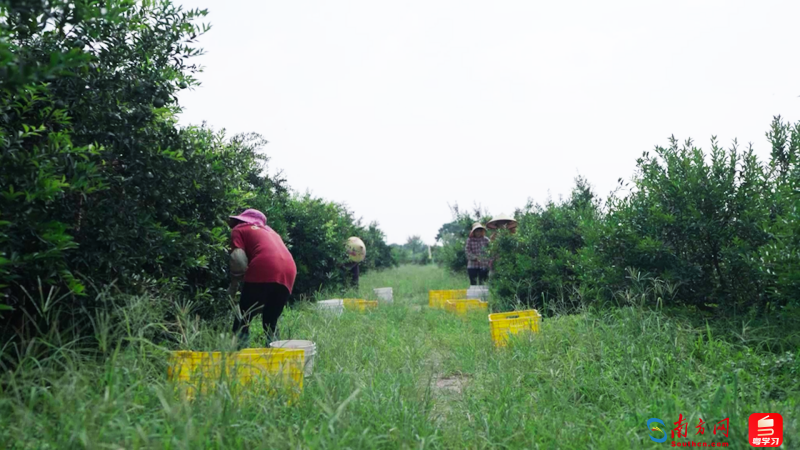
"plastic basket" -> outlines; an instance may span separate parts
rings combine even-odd
[[[374,309],[378,307],[378,300],[350,299],[343,299],[344,306],[346,309],[359,311],[362,312],[366,311],[368,309]]]
[[[203,394],[214,391],[221,382],[230,385],[231,391],[242,392],[251,392],[266,391],[271,394],[288,391],[291,400],[296,399],[302,390],[303,384],[304,351],[300,349],[285,349],[264,348],[260,349],[246,349],[239,352],[226,353],[222,352],[202,352],[180,351],[171,352],[167,373],[168,379],[178,383],[183,394],[190,399],[195,398],[198,392]]]
[[[468,313],[478,311],[488,311],[488,303],[477,299],[455,299],[445,301],[445,309],[460,316],[466,316]]]
[[[462,299],[466,299],[467,295],[467,289],[462,289],[458,290],[433,290],[429,291],[429,307],[443,309],[447,300]]]
[[[541,316],[536,310],[527,310],[523,311],[516,311],[501,313],[489,314],[489,318],[491,337],[493,342],[496,347],[503,347],[507,345],[509,336],[525,332],[538,333],[540,328]]]

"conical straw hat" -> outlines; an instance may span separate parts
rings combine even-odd
[[[485,227],[481,224],[477,222],[476,221],[473,225],[469,235],[471,238],[475,230],[480,229],[484,229],[485,231]]]
[[[498,216],[494,217],[491,221],[487,223],[487,228],[492,229],[496,229],[501,228],[510,223],[516,223],[516,220],[509,216],[504,214],[499,214]]]

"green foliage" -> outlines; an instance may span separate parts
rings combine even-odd
[[[798,375],[800,366],[796,351],[800,334],[796,316],[743,324],[739,319],[704,323],[711,314],[678,314],[635,307],[581,313],[544,320],[539,335],[516,342],[500,352],[493,347],[485,314],[459,318],[448,312],[427,308],[428,290],[461,287],[465,280],[435,266],[407,266],[362,277],[362,290],[393,285],[396,300],[366,314],[348,311],[336,319],[300,306],[284,313],[278,324],[285,338],[312,339],[321,350],[298,401],[290,405],[260,392],[240,395],[223,388],[186,403],[165,378],[167,351],[180,348],[226,350],[232,347],[229,325],[195,320],[189,308],[177,308],[166,298],[129,297],[113,314],[127,319],[126,326],[115,326],[104,319],[97,320],[91,337],[99,342],[97,351],[85,352],[70,340],[58,340],[58,334],[23,348],[19,368],[0,371],[0,440],[7,448],[120,448],[331,449],[335,448],[458,449],[470,448],[569,449],[669,448],[670,444],[652,444],[645,421],[652,416],[674,423],[680,416],[691,424],[688,440],[704,443],[729,442],[731,448],[747,448],[747,418],[755,411],[770,411],[792,419],[800,415]],[[784,421],[784,448],[800,448],[800,422],[790,419]],[[147,337],[152,329],[167,329],[176,343],[164,348]],[[175,312],[173,321],[158,321],[148,305],[165,305]],[[729,417],[730,438],[711,433],[711,426]],[[58,351],[43,359],[28,349],[37,345],[55,346]],[[700,417],[708,424],[704,435],[694,435]],[[260,324],[254,324],[252,333],[260,335]]]
[[[111,284],[128,293],[141,295],[156,286],[197,302],[197,313],[208,318],[229,311],[225,292],[229,245],[226,217],[251,206],[267,213],[269,224],[284,237],[299,265],[297,294],[311,293],[326,282],[337,282],[334,268],[344,258],[343,240],[352,235],[362,235],[372,251],[365,267],[371,269],[392,266],[391,254],[376,223],[365,229],[342,206],[320,200],[293,196],[283,178],[266,176],[265,140],[254,133],[229,137],[206,126],[179,128],[176,92],[199,84],[194,76],[200,69],[188,61],[202,52],[193,46],[198,36],[210,28],[196,23],[206,11],[183,9],[166,0],[140,2],[117,0],[108,2],[51,0],[44,2],[0,2],[0,11],[7,20],[0,22],[0,72],[4,74],[0,102],[0,286],[2,309],[15,308],[17,322],[32,308],[29,296],[40,284],[61,290],[74,309],[103,306],[84,295],[88,284],[101,287]]]
[[[638,161],[640,173],[634,180],[636,190],[625,198],[612,198],[610,212],[592,243],[603,264],[616,268],[618,286],[624,268],[633,267],[670,282],[681,284],[679,302],[704,308],[712,304],[733,308],[741,308],[764,300],[763,282],[749,256],[770,239],[762,227],[768,217],[772,198],[763,169],[751,149],[741,153],[735,146],[726,152],[713,140],[709,158],[689,141],[681,147],[673,138],[668,148],[657,147],[655,157],[646,152]]]
[[[550,202],[543,207],[529,205],[516,215],[519,223],[517,235],[501,232],[491,247],[495,259],[492,290],[509,305],[519,302],[542,307],[549,301],[575,305],[596,302],[631,303],[630,287],[644,279],[660,279],[664,295],[658,298],[660,304],[684,305],[706,310],[741,312],[754,308],[760,311],[796,305],[800,290],[800,234],[798,210],[800,195],[797,155],[800,148],[800,124],[790,125],[776,117],[767,135],[773,144],[772,159],[767,166],[758,161],[752,148],[741,152],[734,141],[733,147],[724,151],[713,138],[710,152],[705,152],[688,141],[682,146],[673,138],[668,147],[656,147],[654,154],[646,151],[637,162],[638,169],[630,193],[621,193],[622,184],[601,209],[585,180],[579,178],[570,199],[559,203]],[[457,253],[460,242],[445,247],[454,268],[465,259]],[[461,226],[466,228],[470,218],[461,218]]]
[[[569,199],[558,203],[550,201],[544,207],[530,204],[522,211],[517,211],[518,230],[516,235],[501,229],[490,247],[491,253],[495,259],[491,283],[494,294],[499,298],[539,307],[549,299],[562,299],[572,287],[580,284],[580,273],[579,269],[580,251],[584,248],[583,229],[593,225],[598,215],[598,204],[586,180],[579,177]]]
[[[77,247],[75,240],[67,231],[71,221],[70,212],[62,207],[65,198],[80,198],[98,193],[106,187],[96,161],[99,151],[95,145],[75,146],[67,130],[68,118],[63,110],[54,109],[52,98],[44,86],[38,85],[16,95],[1,93],[5,120],[0,131],[0,165],[3,169],[0,176],[0,288],[22,281],[23,277],[28,280],[42,279],[48,283],[63,279],[77,295],[83,292],[83,285],[72,276],[64,259],[65,254]]]
[[[408,238],[406,243],[402,245],[394,244],[391,247],[391,251],[394,259],[400,264],[411,264],[424,265],[431,262],[432,257],[429,253],[428,247],[420,237],[415,235]]]
[[[367,249],[367,255],[365,260],[361,264],[361,270],[367,272],[371,270],[395,267],[398,263],[393,256],[391,247],[387,244],[385,235],[379,227],[377,222],[372,222],[365,228],[362,227],[357,230],[357,236],[361,238]]]
[[[224,235],[220,220],[244,200],[237,182],[254,169],[256,144],[223,141],[223,137],[201,129],[177,129],[174,108],[163,107],[174,102],[175,91],[196,83],[190,75],[197,70],[185,61],[199,52],[189,46],[206,28],[192,24],[204,11],[184,11],[166,1],[144,2],[119,1],[106,4],[79,1],[77,5],[51,1],[40,25],[10,28],[9,38],[16,51],[16,60],[3,62],[8,71],[22,66],[38,68],[25,79],[9,87],[3,92],[2,157],[2,210],[7,223],[2,238],[2,250],[9,260],[2,275],[12,305],[25,303],[24,294],[40,277],[48,285],[63,285],[74,295],[81,295],[85,288],[80,278],[101,284],[116,280],[120,287],[132,286],[144,277],[183,278],[198,296],[214,286],[202,282],[224,274],[221,253]],[[47,65],[74,54],[77,64],[62,64],[55,73]]]
[[[32,86],[54,80],[58,76],[69,75],[71,70],[82,67],[91,59],[91,55],[83,51],[87,42],[70,35],[72,29],[99,20],[114,22],[121,20],[121,9],[111,5],[101,10],[101,2],[86,0],[71,2],[60,0],[0,0],[0,84],[0,88],[8,94],[28,89]],[[60,42],[62,48],[55,52],[45,55],[30,52],[28,46],[38,41]]]
[[[339,280],[339,268],[347,259],[344,246],[346,239],[355,233],[352,216],[340,205],[306,195],[294,197],[285,213],[284,219],[287,224],[288,235],[285,241],[295,260],[297,267],[296,285],[299,292],[313,292],[319,290],[326,282]]]
[[[769,241],[760,247],[750,260],[750,264],[757,269],[759,275],[763,278],[763,282],[769,301],[776,305],[798,305],[800,297],[800,168],[798,168],[798,153],[800,153],[800,122],[793,125],[781,121],[780,117],[776,117],[767,136],[772,144],[772,160],[770,166],[770,182],[774,196],[771,205],[769,218],[762,225],[770,237]]]
[[[367,249],[367,257],[361,264],[361,270],[366,271],[391,267],[395,265],[383,233],[375,222],[365,228],[361,224],[345,206],[313,197],[309,194],[293,196],[284,212],[282,220],[286,223],[286,232],[285,241],[295,260],[298,270],[295,285],[298,294],[312,294],[326,285],[340,284],[344,281],[342,268],[349,262],[344,246],[348,237],[355,236],[361,238]]]

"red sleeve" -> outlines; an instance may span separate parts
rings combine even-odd
[[[240,248],[244,250],[245,248],[241,230],[236,228],[232,230],[231,241],[232,249]]]

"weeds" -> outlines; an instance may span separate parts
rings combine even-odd
[[[786,323],[742,322],[736,327],[666,310],[658,299],[671,296],[671,287],[637,274],[631,292],[619,294],[630,303],[610,311],[583,306],[578,314],[558,315],[560,308],[571,308],[585,293],[565,288],[565,297],[551,301],[553,313],[538,336],[499,351],[492,347],[485,315],[478,314],[459,321],[445,311],[427,309],[427,289],[461,288],[466,282],[434,267],[405,267],[363,276],[361,289],[346,295],[370,298],[371,288],[393,286],[395,302],[365,314],[349,312],[339,318],[315,313],[308,304],[299,303],[285,312],[278,326],[285,337],[314,340],[319,348],[313,375],[305,380],[304,392],[296,406],[284,406],[278,398],[257,395],[240,397],[222,389],[187,403],[177,395],[165,376],[167,348],[234,349],[229,323],[198,322],[190,304],[174,305],[174,322],[142,324],[131,311],[141,312],[148,299],[130,296],[110,315],[93,317],[98,350],[62,338],[49,343],[42,340],[27,345],[48,346],[49,352],[29,352],[18,346],[19,365],[3,373],[0,400],[0,440],[10,448],[567,448],[662,448],[651,442],[644,422],[654,416],[673,423],[681,413],[694,427],[700,417],[709,424],[729,417],[731,433],[726,440],[709,433],[693,440],[730,442],[730,448],[747,448],[747,417],[753,412],[777,412],[785,415],[785,448],[797,447],[798,382],[799,364],[791,344],[796,341],[797,328],[780,330]],[[251,327],[255,343],[261,331],[257,321]]]

